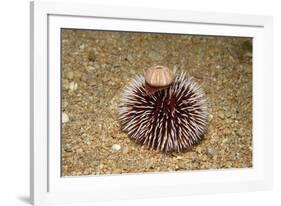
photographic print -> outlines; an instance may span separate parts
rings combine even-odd
[[[62,176],[78,176],[120,174],[134,173],[183,171],[209,169],[252,168],[252,38],[248,37],[214,36],[140,32],[110,31],[68,29],[61,29],[61,72],[62,76],[61,97],[61,128]]]

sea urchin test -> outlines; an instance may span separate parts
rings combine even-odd
[[[119,115],[119,119],[122,126],[123,130],[127,132],[130,138],[141,144],[145,145],[149,148],[165,152],[181,151],[189,148],[193,145],[198,143],[202,139],[207,127],[207,116],[208,118],[207,101],[204,92],[200,86],[189,76],[183,72],[176,74],[171,71],[165,66],[155,66],[146,70],[143,75],[136,76],[125,88],[121,97]]]

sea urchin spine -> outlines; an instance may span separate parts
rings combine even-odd
[[[120,122],[124,130],[128,132],[128,135],[138,143],[146,145],[151,148],[165,152],[180,151],[189,148],[200,141],[206,130],[208,113],[207,108],[207,103],[205,95],[203,91],[197,83],[190,77],[184,73],[176,76],[175,81],[169,87],[151,94],[146,91],[144,76],[137,76],[125,89],[122,95],[121,99],[119,115]]]

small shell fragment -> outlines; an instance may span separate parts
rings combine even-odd
[[[77,90],[78,86],[79,85],[75,82],[73,81],[69,83],[69,89],[73,91]]]
[[[63,112],[62,115],[62,123],[67,123],[69,120],[69,118],[67,114]]]
[[[112,144],[112,150],[115,151],[119,151],[121,148],[122,147],[118,144],[114,144],[113,146]]]

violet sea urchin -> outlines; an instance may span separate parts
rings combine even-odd
[[[121,97],[119,116],[120,122],[124,130],[128,132],[128,135],[138,143],[146,145],[151,148],[165,152],[180,151],[189,148],[200,141],[206,130],[208,113],[207,108],[207,103],[205,95],[203,91],[193,78],[184,73],[182,73],[178,75],[177,74],[174,82],[167,88],[159,90],[152,94],[147,92],[145,80],[143,76],[137,76],[125,89]]]

